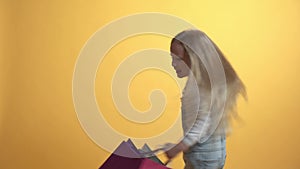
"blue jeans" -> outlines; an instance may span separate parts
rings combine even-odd
[[[202,143],[197,143],[188,150],[183,156],[185,163],[185,168],[183,169],[221,169],[224,167],[226,156],[226,136],[216,135],[212,135],[206,142]]]

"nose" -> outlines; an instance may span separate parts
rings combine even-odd
[[[172,62],[172,66],[175,67],[176,65],[175,61],[174,60],[173,58]]]

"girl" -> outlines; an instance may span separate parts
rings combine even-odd
[[[246,92],[245,87],[233,68],[216,45],[204,32],[197,30],[186,30],[173,37],[170,48],[172,59],[172,64],[179,78],[188,77],[186,85],[184,89],[181,101],[182,119],[182,125],[185,136],[182,141],[167,151],[166,154],[169,160],[175,157],[179,152],[183,151],[183,156],[185,163],[185,169],[222,169],[225,163],[226,155],[226,136],[230,131],[228,122],[231,116],[237,117],[235,110],[237,95],[242,94],[246,99]]]

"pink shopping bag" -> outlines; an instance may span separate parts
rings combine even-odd
[[[140,152],[135,146],[130,139],[127,142],[123,141],[104,163],[102,165],[99,169],[171,169],[163,165],[156,156],[149,158],[143,157],[143,156]]]

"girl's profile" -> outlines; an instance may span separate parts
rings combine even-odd
[[[185,164],[185,169],[221,169],[225,166],[226,152],[226,136],[231,132],[229,122],[232,117],[238,117],[235,108],[238,95],[240,94],[246,98],[246,90],[244,85],[231,65],[217,46],[205,33],[199,30],[186,30],[176,35],[172,40],[170,48],[172,60],[172,65],[176,72],[178,78],[188,77],[181,99],[182,127],[185,135],[181,141],[166,152],[166,156],[170,159],[174,158],[179,152],[183,152],[183,156]],[[222,68],[222,74],[218,73],[219,68],[215,58],[217,58]],[[218,77],[223,77],[224,83],[221,83],[222,79]],[[213,75],[214,79],[210,79]]]

